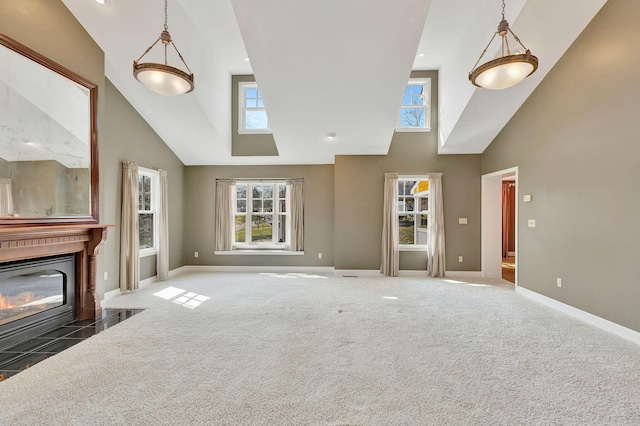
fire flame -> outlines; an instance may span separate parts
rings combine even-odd
[[[13,307],[15,306],[11,305],[9,298],[7,297],[5,298],[0,292],[0,310],[9,309],[15,308]]]

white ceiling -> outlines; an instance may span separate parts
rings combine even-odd
[[[474,88],[467,76],[502,18],[500,0],[270,0],[169,0],[169,33],[195,76],[195,92],[178,97],[163,97],[148,90],[132,77],[132,64],[159,35],[163,28],[163,0],[110,0],[108,6],[100,6],[92,0],[62,0],[105,53],[105,74],[186,165],[259,164],[333,164],[335,154],[386,154],[391,141],[404,87],[412,70],[439,69],[439,153],[481,153],[485,149],[607,0],[507,0],[506,17],[515,33],[540,60],[539,70],[518,86],[498,92]],[[262,92],[279,156],[263,157],[231,157],[231,78],[235,74],[254,74]],[[499,46],[494,42],[487,58],[493,57]],[[334,132],[338,137],[331,142],[325,136]]]

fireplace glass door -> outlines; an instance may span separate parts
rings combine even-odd
[[[66,304],[65,285],[66,277],[61,271],[50,269],[43,269],[35,272],[20,274],[0,281],[0,326],[62,305]]]
[[[75,254],[64,255],[4,263],[0,263],[0,350],[31,338],[67,323],[75,319]]]

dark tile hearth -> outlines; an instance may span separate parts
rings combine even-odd
[[[7,349],[0,351],[0,382],[43,360],[60,352],[131,317],[136,314],[142,312],[142,309],[103,309],[102,319],[78,320]]]

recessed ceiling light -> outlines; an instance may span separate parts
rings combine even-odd
[[[30,146],[35,146],[35,143],[33,142],[25,142],[25,145]]]
[[[327,137],[328,140],[335,140],[337,138],[336,134],[332,132],[333,133],[328,133],[326,137]]]
[[[418,53],[418,55],[417,56],[421,58],[425,56],[425,54],[423,53]]]
[[[109,4],[110,0],[94,0],[96,3],[102,6],[107,6]]]
[[[250,58],[248,57],[244,57],[243,60],[245,62],[250,62]]]

